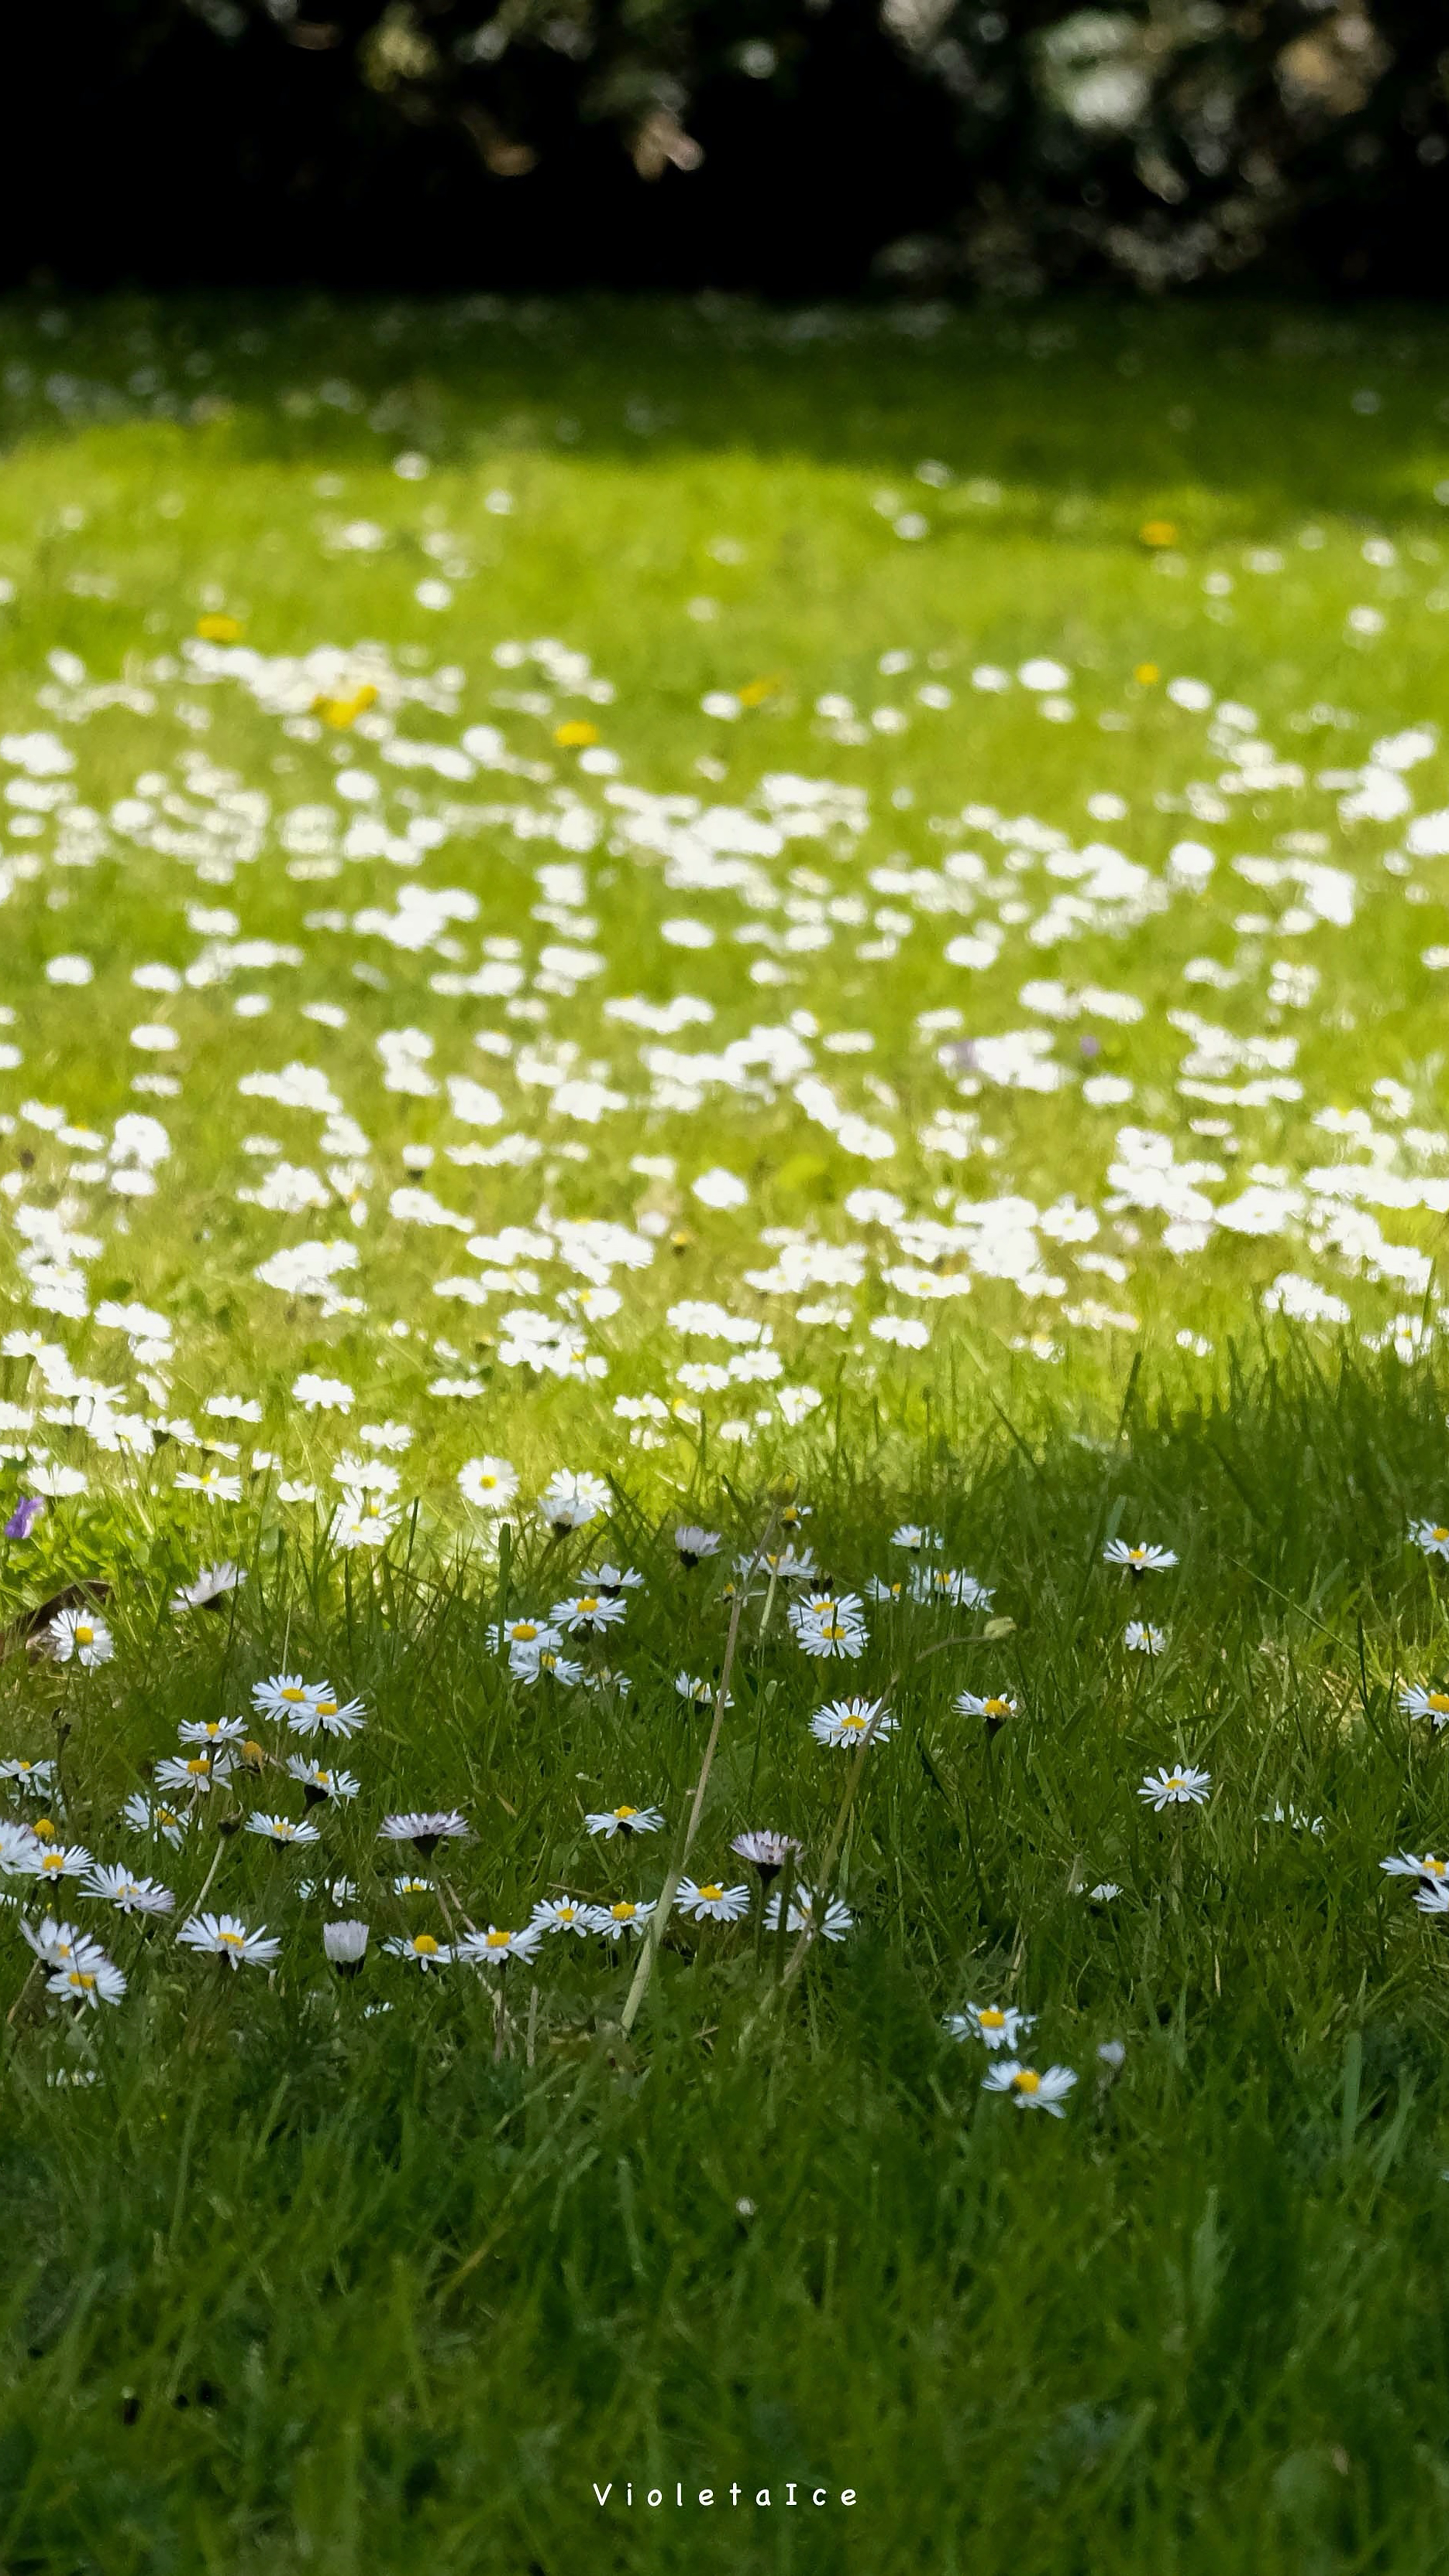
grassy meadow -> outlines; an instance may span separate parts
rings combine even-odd
[[[0,1195],[0,1994],[3,1998],[0,2563],[9,2576],[356,2576],[426,2563],[445,2576],[742,2568],[780,2576],[1346,2576],[1437,2565],[1449,2478],[1445,2024],[1449,1498],[1439,1250],[1449,1191],[1442,1024],[1449,945],[1449,335],[1436,317],[1272,309],[768,312],[741,304],[61,305],[0,309]]]

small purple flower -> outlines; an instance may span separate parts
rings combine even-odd
[[[1079,1053],[1084,1060],[1093,1060],[1101,1053],[1101,1041],[1094,1035],[1088,1033],[1082,1035],[1079,1040]]]
[[[11,1541],[23,1541],[28,1539],[36,1522],[44,1514],[45,1502],[41,1497],[22,1496],[9,1520],[4,1525],[4,1536]]]

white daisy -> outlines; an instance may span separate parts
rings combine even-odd
[[[63,1609],[51,1620],[44,1633],[50,1654],[59,1662],[77,1661],[84,1669],[93,1669],[111,1660],[114,1653],[113,1637],[106,1623],[93,1613],[78,1609]]]
[[[554,1604],[549,1618],[571,1634],[601,1634],[627,1617],[627,1605],[620,1595],[605,1593],[587,1588]]]
[[[552,1681],[561,1688],[575,1687],[583,1678],[583,1666],[576,1660],[565,1656],[555,1647],[518,1647],[511,1651],[509,1658],[509,1673],[528,1687],[543,1681]]]
[[[982,1718],[994,1727],[1017,1715],[1017,1701],[1012,1697],[1000,1695],[979,1696],[970,1692],[961,1692],[953,1703],[957,1712],[967,1716]]]
[[[1034,2027],[1036,2017],[1025,2014],[1015,2007],[979,2006],[968,2003],[963,2012],[946,2016],[944,2027],[957,2040],[980,2039],[992,2052],[1003,2047],[1014,2052],[1022,2037]]]
[[[360,1784],[356,1776],[346,1771],[324,1768],[301,1756],[288,1757],[286,1765],[288,1775],[302,1787],[308,1805],[331,1801],[350,1802],[359,1794]]]
[[[330,1544],[344,1550],[384,1546],[401,1522],[401,1508],[378,1494],[349,1491],[335,1511],[328,1532]]]
[[[838,1596],[817,1593],[789,1606],[789,1624],[798,1644],[809,1654],[819,1659],[859,1659],[869,1638],[859,1595],[849,1593]]]
[[[894,1732],[897,1721],[885,1711],[882,1701],[856,1697],[825,1704],[810,1721],[810,1731],[817,1740],[831,1747],[849,1749],[867,1742],[874,1743]]]
[[[698,1920],[735,1921],[745,1914],[749,1905],[749,1888],[745,1885],[725,1886],[718,1882],[697,1883],[688,1878],[680,1878],[675,1899],[678,1910]]]
[[[361,1730],[366,1718],[365,1704],[358,1698],[341,1703],[327,1686],[319,1686],[317,1693],[292,1710],[288,1720],[289,1730],[305,1740],[321,1735],[331,1739],[348,1740]]]
[[[457,1483],[464,1500],[487,1513],[500,1517],[507,1512],[518,1490],[519,1476],[508,1461],[496,1457],[486,1456],[465,1463],[457,1475]]]
[[[440,1842],[467,1838],[470,1832],[467,1820],[459,1810],[444,1811],[402,1811],[386,1815],[378,1829],[378,1838],[393,1842],[411,1842],[424,1858],[430,1858]]]
[[[488,1627],[485,1633],[486,1642],[492,1652],[512,1653],[516,1649],[558,1650],[563,1641],[561,1630],[548,1621],[527,1616],[520,1616],[500,1626],[496,1623]]]
[[[319,1700],[332,1698],[333,1693],[329,1682],[307,1683],[300,1674],[278,1674],[254,1685],[251,1694],[254,1711],[260,1716],[275,1720],[289,1719],[299,1710]]]
[[[19,1789],[24,1794],[37,1797],[48,1796],[55,1783],[56,1767],[53,1759],[30,1760],[24,1757],[13,1757],[0,1762],[0,1780]]]
[[[317,1843],[320,1838],[318,1827],[307,1819],[293,1820],[285,1816],[254,1811],[246,1818],[246,1830],[268,1840],[278,1849]]]
[[[571,1933],[582,1937],[599,1929],[599,1908],[566,1895],[551,1899],[540,1900],[534,1907],[531,1922],[542,1933]]]
[[[452,1962],[454,1951],[428,1933],[390,1937],[383,1945],[387,1953],[401,1959],[425,1974]]]
[[[457,1957],[471,1965],[503,1968],[516,1959],[527,1961],[533,1958],[543,1937],[543,1927],[534,1922],[520,1929],[500,1928],[490,1924],[486,1931],[469,1932],[457,1947]]]
[[[1383,1872],[1390,1875],[1415,1878],[1428,1887],[1449,1883],[1449,1862],[1430,1852],[1420,1856],[1405,1852],[1384,1859],[1379,1865]]]
[[[127,1981],[122,1971],[104,1954],[73,1959],[67,1964],[58,1966],[46,1981],[46,1992],[81,2008],[97,2008],[100,2004],[119,2005],[127,1992]]]
[[[800,1885],[791,1891],[786,1923],[788,1932],[797,1934],[808,1930],[813,1936],[834,1943],[842,1941],[854,1926],[854,1915],[842,1901],[832,1896],[822,1909],[820,1899],[808,1886]],[[764,1919],[766,1928],[773,1932],[779,1929],[782,1891],[776,1890],[767,1900]]]
[[[1425,1518],[1411,1522],[1409,1537],[1425,1554],[1443,1559],[1449,1558],[1449,1527],[1433,1523]]]
[[[661,1810],[648,1807],[641,1809],[628,1805],[621,1805],[610,1811],[586,1814],[585,1826],[591,1835],[608,1839],[621,1835],[626,1838],[659,1830],[665,1821]]]
[[[195,1720],[181,1722],[178,1727],[179,1740],[184,1744],[214,1746],[243,1743],[246,1737],[246,1721],[240,1717],[205,1721]]]
[[[85,1892],[96,1899],[110,1903],[126,1914],[159,1915],[174,1910],[175,1898],[171,1890],[149,1877],[136,1878],[120,1865],[96,1865],[88,1877]]]
[[[1211,1774],[1186,1765],[1170,1771],[1164,1767],[1154,1774],[1150,1772],[1145,1776],[1137,1794],[1151,1803],[1157,1813],[1170,1805],[1200,1805],[1206,1802],[1211,1786]]]
[[[240,1477],[217,1467],[208,1467],[200,1475],[187,1472],[178,1472],[173,1480],[178,1491],[192,1491],[202,1494],[212,1503],[237,1503],[241,1500],[242,1482]]]
[[[597,1910],[597,1929],[602,1937],[616,1941],[641,1936],[655,1908],[652,1900],[620,1900]]]
[[[94,1866],[92,1855],[80,1845],[68,1846],[56,1842],[42,1841],[37,1836],[36,1851],[32,1873],[41,1884],[72,1878],[78,1879],[86,1877]]]
[[[209,1914],[190,1917],[178,1931],[177,1940],[199,1952],[215,1956],[237,1971],[243,1964],[271,1965],[280,1952],[280,1939],[267,1934],[265,1927],[252,1931],[238,1916]]]
[[[171,1597],[169,1605],[172,1612],[179,1615],[193,1608],[216,1608],[247,1579],[246,1572],[228,1559],[202,1568],[189,1584],[183,1586]]]
[[[912,1600],[921,1603],[937,1603],[965,1609],[991,1609],[995,1592],[982,1585],[969,1571],[920,1564],[913,1568],[908,1580],[908,1589]]]
[[[179,1848],[190,1826],[190,1814],[163,1801],[152,1802],[143,1793],[135,1792],[127,1798],[121,1810],[122,1819],[133,1831],[159,1836],[174,1848]]]
[[[1063,2066],[1052,2066],[1038,2073],[1011,2058],[989,2066],[981,2089],[1011,2095],[1020,2110],[1036,2109],[1058,2118],[1064,2117],[1064,2102],[1077,2081],[1075,2072]]]
[[[602,1478],[590,1473],[561,1470],[556,1472],[540,1497],[537,1507],[539,1518],[558,1536],[586,1526],[612,1507],[612,1488]]]
[[[721,1544],[720,1534],[696,1525],[684,1524],[675,1528],[674,1541],[681,1563],[687,1568],[691,1568],[718,1551]]]
[[[1108,1564],[1128,1570],[1136,1577],[1150,1571],[1164,1571],[1176,1566],[1179,1561],[1176,1552],[1153,1543],[1130,1544],[1114,1537],[1103,1549],[1103,1559]]]
[[[186,1756],[165,1757],[154,1765],[154,1780],[158,1787],[192,1795],[209,1794],[213,1786],[225,1783],[231,1776],[233,1763],[228,1750],[224,1747],[218,1754],[202,1751]]]
[[[1126,1624],[1124,1632],[1124,1644],[1128,1651],[1145,1653],[1154,1656],[1163,1652],[1166,1645],[1166,1632],[1159,1627],[1146,1623],[1133,1621]]]
[[[1430,1718],[1436,1731],[1449,1724],[1449,1693],[1419,1685],[1409,1685],[1400,1689],[1399,1704],[1401,1711],[1413,1719]]]
[[[33,1877],[36,1873],[39,1856],[44,1846],[30,1827],[6,1820],[0,1822],[0,1876]]]
[[[325,1924],[322,1931],[324,1955],[340,1976],[355,1977],[363,1967],[369,1936],[369,1925],[362,1920],[341,1920]]]
[[[798,1858],[803,1845],[796,1838],[768,1830],[748,1830],[732,1838],[731,1850],[754,1865],[763,1884],[768,1886],[792,1857]]]
[[[674,1687],[676,1695],[688,1705],[699,1709],[712,1708],[716,1694],[716,1685],[706,1677],[682,1671],[675,1676]]]

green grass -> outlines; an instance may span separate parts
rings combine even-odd
[[[1398,1695],[1449,1678],[1442,1580],[1407,1529],[1449,1516],[1436,1254],[1449,1185],[1440,1002],[1449,890],[1445,541],[1449,340],[1438,318],[1221,313],[786,317],[736,308],[153,309],[1,314],[0,751],[8,775],[0,1173],[8,1211],[0,1500],[43,1491],[47,1513],[0,1557],[0,1757],[53,1758],[59,1835],[166,1881],[178,1911],[151,1930],[71,1890],[67,1907],[127,1971],[125,2003],[71,2022],[28,1974],[19,1876],[2,1878],[0,2562],[9,2576],[348,2576],[425,2564],[446,2576],[721,2568],[979,2576],[1309,2576],[1437,2565],[1446,2489],[1444,1931],[1378,1863],[1449,1836],[1441,1739]],[[380,1951],[388,1936],[660,1890],[710,1731],[673,1679],[723,1671],[730,1559],[761,1544],[788,1500],[841,1587],[903,1571],[892,1529],[923,1522],[994,1597],[972,1611],[869,1602],[862,1660],[816,1665],[752,1591],[690,1868],[725,1875],[741,1827],[789,1830],[855,1917],[849,1939],[806,1951],[675,1916],[628,2036],[629,1957],[559,1934],[495,1995],[461,1964],[426,1978]],[[214,1827],[301,1797],[269,1767],[197,1799],[182,1849],[147,1845],[119,1816],[185,1723],[233,1716],[275,1671],[325,1674],[368,1709],[315,1856]],[[628,1695],[512,1680],[486,1626],[551,1604],[605,1555],[643,1573],[622,1627],[579,1659],[628,1673]],[[987,2052],[941,2027],[969,2001],[1032,2013],[1031,2059],[1078,2075],[1060,2123],[981,2092]],[[26,1650],[15,1622],[84,1578],[107,1580],[115,1658],[91,1673]],[[174,1943],[204,1884],[281,1951],[233,1976]],[[381,1815],[436,1802],[472,1834],[399,1897]],[[808,1730],[827,1698],[887,1691],[897,1728],[853,1765]],[[603,1474],[613,1499],[587,1532],[550,1538],[534,1500],[558,1467]],[[332,1517],[367,1461],[396,1467],[379,1546]],[[482,1454],[520,1470],[506,1541],[457,1480]],[[171,1613],[174,1587],[227,1551],[248,1571],[218,1612]],[[1208,1805],[1153,1815],[1143,1773],[1189,1760],[1213,1775]],[[330,1292],[257,1272],[313,1241],[355,1252]],[[330,1980],[319,1927],[338,1911],[373,1927],[362,1978]],[[589,1838],[585,1812],[653,1802],[668,1830],[633,1847]],[[326,1079],[332,1117],[237,1085],[302,1061]],[[1112,1536],[1169,1545],[1180,1563],[1136,1585],[1101,1562]],[[781,774],[830,790],[820,834],[783,837]],[[680,1567],[676,1521],[722,1530],[722,1557]],[[1018,1702],[997,1731],[955,1710],[963,1688]],[[1128,867],[1096,891],[1075,855],[1098,840]],[[671,1031],[608,1006],[688,999]],[[692,1184],[722,1166],[744,1195],[717,1207]],[[1126,1651],[1131,1616],[1164,1628],[1158,1656]],[[555,737],[587,721],[615,768]],[[312,707],[377,687],[341,727]],[[1187,676],[1240,718],[1168,695]]]

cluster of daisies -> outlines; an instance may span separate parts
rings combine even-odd
[[[327,1816],[359,1799],[361,1783],[346,1758],[368,1715],[361,1700],[285,1671],[254,1685],[249,1715],[182,1721],[175,1749],[152,1762],[147,1787],[127,1796],[119,1815],[126,1830],[181,1855],[206,1814],[219,1816],[214,1851],[199,1895],[183,1909],[164,1879],[92,1852],[64,1832],[65,1795],[56,1759],[0,1759],[0,1784],[38,1812],[0,1821],[0,1882],[26,1882],[19,1926],[47,1995],[83,2011],[124,1999],[128,1977],[92,1932],[66,1919],[56,1894],[135,1920],[141,1938],[177,1913],[176,1947],[237,1969],[275,1965],[282,1941],[267,1925],[207,1905],[228,1849],[242,1835],[311,1858],[319,1876],[295,1881],[297,1896],[325,1895],[337,1917],[322,1924],[322,1954],[341,1977],[357,1977],[366,1963],[375,1928],[354,1911],[357,1883],[328,1871]],[[536,1959],[550,1937],[570,1935],[625,1951],[665,1912],[697,1925],[732,1926],[753,1915],[758,1931],[840,1943],[854,1927],[851,1909],[825,1885],[810,1885],[795,1835],[753,1829],[736,1833],[728,1849],[740,1868],[678,1877],[660,1895],[548,1893],[516,1924],[473,1921],[446,1870],[447,1856],[473,1838],[460,1809],[407,1809],[383,1815],[375,1839],[403,1864],[378,1891],[401,1906],[376,1948],[424,1976],[455,1966],[499,1970]],[[763,1546],[722,1565],[722,1600],[737,1612],[759,1602],[761,1634],[779,1601],[786,1633],[809,1658],[859,1660],[870,1641],[865,1602],[990,1611],[994,1594],[965,1569],[945,1567],[939,1531],[903,1523],[891,1537],[914,1561],[902,1581],[874,1577],[857,1592],[838,1589],[800,1537],[809,1509],[792,1503],[777,1514]],[[585,1570],[543,1613],[496,1618],[486,1637],[517,1683],[628,1691],[629,1679],[606,1664],[645,1578],[606,1559]],[[982,2089],[1060,2118],[1078,2078],[1066,2065],[1031,2066],[1022,2051],[1034,2019],[1013,2004],[972,2004],[946,2018],[948,2032],[989,2052]],[[808,1720],[821,1746],[864,1754],[898,1729],[885,1693],[832,1699]],[[37,1641],[54,1661],[91,1672],[112,1660],[115,1640],[100,1613],[83,1600],[56,1611]],[[1156,1814],[1205,1807],[1212,1793],[1212,1773],[1184,1758],[1146,1772],[1136,1793]],[[609,1499],[602,1480],[562,1473],[545,1492],[540,1512],[558,1539],[588,1527]],[[591,1842],[629,1853],[666,1830],[660,1806],[622,1803],[583,1816]],[[1382,1861],[1384,1872],[1411,1882],[1421,1911],[1449,1915],[1449,1861],[1405,1850]],[[1111,1538],[1102,1559],[1134,1586],[1178,1564],[1170,1548]],[[245,1578],[230,1562],[205,1568],[172,1599],[175,1612],[220,1602]],[[960,1691],[953,1707],[993,1732],[1018,1715],[1010,1691]],[[720,1533],[684,1522],[674,1530],[674,1554],[687,1573],[721,1555]],[[1398,1693],[1405,1715],[1449,1726],[1449,1691],[1412,1683]],[[674,1689],[690,1706],[728,1708],[726,1684],[681,1671]],[[1412,1533],[1428,1552],[1449,1555],[1449,1537],[1427,1522]],[[1323,1820],[1278,1807],[1273,1819],[1321,1833]],[[410,1928],[415,1899],[428,1900],[436,1928]],[[1109,2076],[1122,2061],[1117,2041],[1097,2051]],[[1087,1892],[1099,1904],[1121,1893],[1106,1881]]]
[[[1029,2065],[1015,2053],[1035,2026],[1036,2018],[1013,2006],[967,2004],[963,2011],[945,2016],[944,2028],[957,2042],[978,2042],[987,2050],[989,2060],[982,2081],[983,2092],[1008,2096],[1020,2111],[1040,2111],[1055,2119],[1064,2118],[1066,2101],[1079,2080],[1075,2069],[1057,2063],[1040,2069]],[[1119,2071],[1125,2059],[1125,2046],[1119,2039],[1100,2043],[1096,2054],[1107,2081]]]

